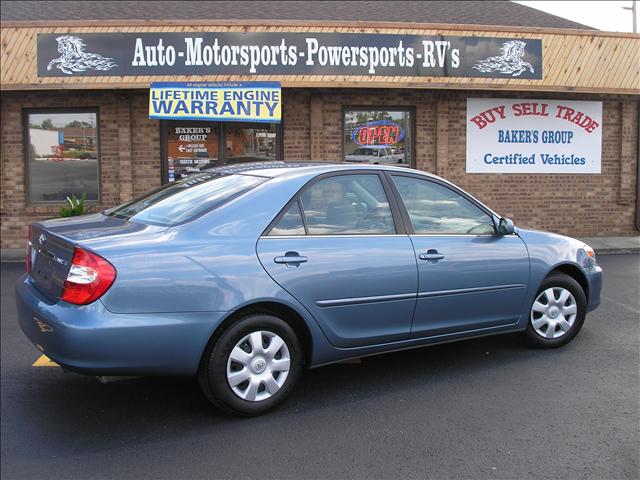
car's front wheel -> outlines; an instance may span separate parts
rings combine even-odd
[[[227,328],[218,339],[207,349],[199,374],[199,381],[203,391],[210,401],[227,413],[246,416],[259,415],[274,407],[284,399],[291,390],[301,372],[303,360],[300,344],[293,329],[285,322],[277,317],[269,315],[250,315],[239,320]]]
[[[527,337],[534,346],[545,348],[554,348],[567,344],[577,335],[584,322],[586,311],[586,296],[580,284],[570,276],[562,273],[553,273],[545,279],[538,291],[531,307],[526,332]]]

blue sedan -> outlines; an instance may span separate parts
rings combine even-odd
[[[196,375],[207,398],[230,414],[257,415],[279,404],[292,389],[304,366],[312,367],[373,354],[500,333],[522,332],[535,347],[554,348],[570,342],[582,327],[586,313],[599,306],[602,276],[592,248],[577,240],[554,234],[519,228],[449,182],[426,173],[392,166],[269,162],[212,169],[162,187],[128,203],[94,215],[32,223],[27,244],[27,273],[15,284],[20,327],[35,346],[67,370],[96,375]]]

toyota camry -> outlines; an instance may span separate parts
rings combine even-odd
[[[239,415],[259,415],[281,402],[291,391],[304,368],[391,351],[508,332],[522,332],[534,347],[555,348],[570,342],[582,327],[586,313],[599,306],[602,274],[591,248],[580,241],[560,235],[519,228],[456,186],[437,176],[394,166],[270,162],[215,168],[163,186],[145,196],[98,214],[31,223],[27,243],[26,274],[15,284],[20,326],[32,344],[66,370],[101,376],[176,375],[197,377],[207,399],[224,411]]]

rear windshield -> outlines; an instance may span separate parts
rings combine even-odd
[[[161,187],[147,194],[132,201],[105,211],[105,215],[157,225],[170,226],[190,221],[243,194],[267,180],[266,178],[256,176],[212,173],[201,173]]]

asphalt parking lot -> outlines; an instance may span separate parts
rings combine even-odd
[[[40,353],[23,336],[16,322],[12,285],[24,268],[22,264],[1,264],[1,458],[2,478],[261,478],[639,478],[640,424],[640,255],[611,255],[598,258],[606,273],[602,306],[588,317],[582,332],[570,345],[556,351],[529,350],[516,335],[499,336],[373,357],[355,363],[335,365],[306,372],[292,397],[277,411],[254,419],[229,418],[212,409],[191,379],[143,378],[103,385],[94,378],[64,373],[58,367],[32,367]]]

